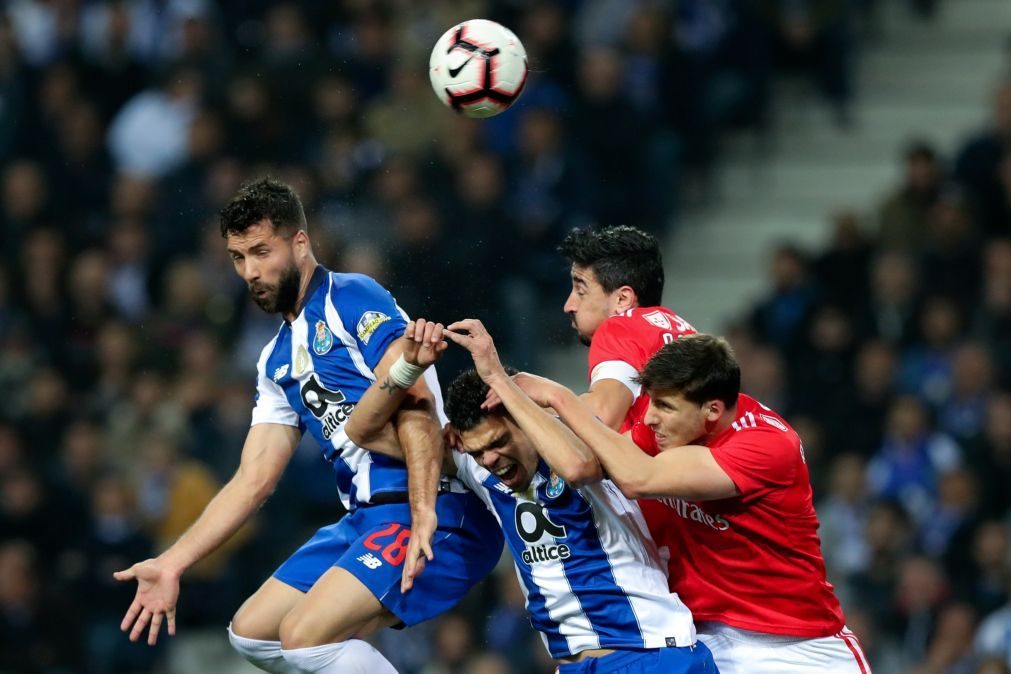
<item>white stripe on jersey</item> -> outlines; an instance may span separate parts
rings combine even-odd
[[[666,570],[637,505],[625,498],[609,480],[574,489],[566,485],[563,489],[574,493],[566,506],[564,492],[556,498],[541,498],[547,479],[538,472],[525,493],[502,493],[499,481],[471,457],[457,453],[455,457],[461,479],[486,503],[498,519],[513,553],[518,578],[527,598],[527,608],[549,651],[556,658],[590,649],[613,647],[663,648],[673,639],[677,646],[689,646],[696,641],[691,612],[668,588]],[[517,509],[524,503],[538,504],[550,520],[553,503],[555,515],[566,517],[564,531],[556,538],[538,525],[542,538],[532,543],[518,532],[517,521],[504,515],[529,517],[529,510],[519,515]],[[515,558],[552,548],[557,552],[561,546],[568,548],[565,556],[535,557],[536,562]],[[593,566],[604,562],[609,569],[590,579],[587,575]],[[532,529],[524,525],[528,536]],[[572,582],[581,583],[575,590]]]
[[[332,293],[333,278],[331,274],[328,278],[328,288],[325,298],[324,311],[329,328],[341,341],[347,348],[348,354],[360,374],[371,382],[376,382],[375,375],[366,362],[359,349],[358,344],[354,337],[346,330],[337,310],[332,301]]]

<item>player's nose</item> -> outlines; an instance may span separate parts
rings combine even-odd
[[[567,298],[563,306],[563,311],[568,314],[573,313],[576,309],[576,297],[574,292],[571,292]]]

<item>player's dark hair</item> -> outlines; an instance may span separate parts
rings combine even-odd
[[[471,369],[460,374],[448,387],[445,403],[445,412],[453,426],[460,431],[469,431],[493,412],[481,408],[489,391],[489,386],[483,381],[475,370]],[[505,370],[511,376],[518,371],[506,365]]]
[[[680,394],[687,400],[699,404],[712,400],[722,400],[727,407],[733,407],[736,403],[740,388],[740,369],[732,349],[725,339],[705,334],[683,336],[671,343],[663,346],[645,365],[637,380],[647,392]]]
[[[288,230],[295,231],[308,228],[301,200],[291,186],[271,178],[265,177],[260,179],[244,183],[229,203],[219,211],[221,232],[222,236],[226,237],[230,234],[240,234],[253,225],[266,219],[271,222],[275,230]]]
[[[610,293],[625,285],[635,290],[640,307],[657,306],[661,305],[664,282],[664,270],[659,243],[655,237],[634,227],[622,225],[602,228],[577,228],[570,231],[557,249],[574,265],[591,268],[605,292]]]

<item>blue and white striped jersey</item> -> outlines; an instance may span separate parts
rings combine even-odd
[[[292,323],[284,322],[273,340],[264,347],[258,363],[257,397],[251,424],[274,423],[296,426],[304,433],[308,431],[318,442],[325,458],[334,465],[340,497],[346,509],[352,510],[359,504],[369,502],[373,495],[384,492],[408,492],[407,472],[404,463],[359,447],[348,439],[342,428],[359,400],[375,378],[373,371],[390,344],[405,331],[407,318],[392,296],[374,280],[364,275],[335,273],[319,265],[312,276],[301,312]],[[437,408],[444,424],[440,389],[433,367],[424,375],[437,400]]]
[[[638,506],[629,500],[608,480],[578,488],[567,486],[542,460],[526,492],[514,492],[467,454],[454,452],[459,478],[485,502],[498,519],[513,556],[519,580],[527,598],[527,608],[532,626],[539,631],[551,656],[558,659],[596,648],[631,649],[682,647],[695,644],[695,629],[691,612],[668,588],[665,565],[661,559]]]

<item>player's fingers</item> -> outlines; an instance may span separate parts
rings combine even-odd
[[[449,328],[444,332],[446,338],[458,345],[467,348],[472,341],[468,335],[456,332]]]
[[[136,574],[132,565],[130,568],[123,570],[114,572],[113,576],[116,580],[123,581],[127,581],[132,580],[136,578]]]
[[[141,610],[141,606],[139,601],[135,599],[125,614],[120,626],[121,631],[128,631]]]
[[[476,326],[481,324],[475,319],[463,319],[447,326],[447,329],[457,331],[472,331]]]
[[[157,640],[163,619],[163,614],[159,612],[154,614],[151,621],[148,638],[148,645],[152,646],[156,645]]]
[[[176,630],[176,619],[175,610],[171,609],[166,612],[167,622],[167,632],[169,636],[175,636]]]
[[[425,327],[424,333],[422,337],[422,343],[426,344],[430,344],[436,342],[433,338],[438,324],[436,323],[428,322]]]
[[[421,541],[421,550],[424,554],[424,558],[430,561],[434,559],[434,553],[431,545],[431,541]]]
[[[489,391],[480,407],[484,410],[491,410],[502,404],[500,396],[493,390],[489,389]]]
[[[129,637],[131,641],[135,642],[139,639],[142,633],[149,623],[151,618],[151,612],[147,609],[143,609],[135,623]]]
[[[444,342],[444,336],[445,327],[440,323],[436,323],[431,336],[430,342],[434,344],[439,344]]]
[[[424,339],[425,333],[428,323],[424,318],[417,318],[416,321],[416,325],[415,330],[413,336],[414,341],[421,343]]]
[[[408,339],[413,339],[416,327],[416,323],[414,320],[410,320],[405,330],[404,336]]]
[[[413,545],[409,545],[408,551],[402,576],[401,589],[402,593],[409,591],[413,585],[413,580],[416,573],[416,566],[418,558],[417,551]]]

